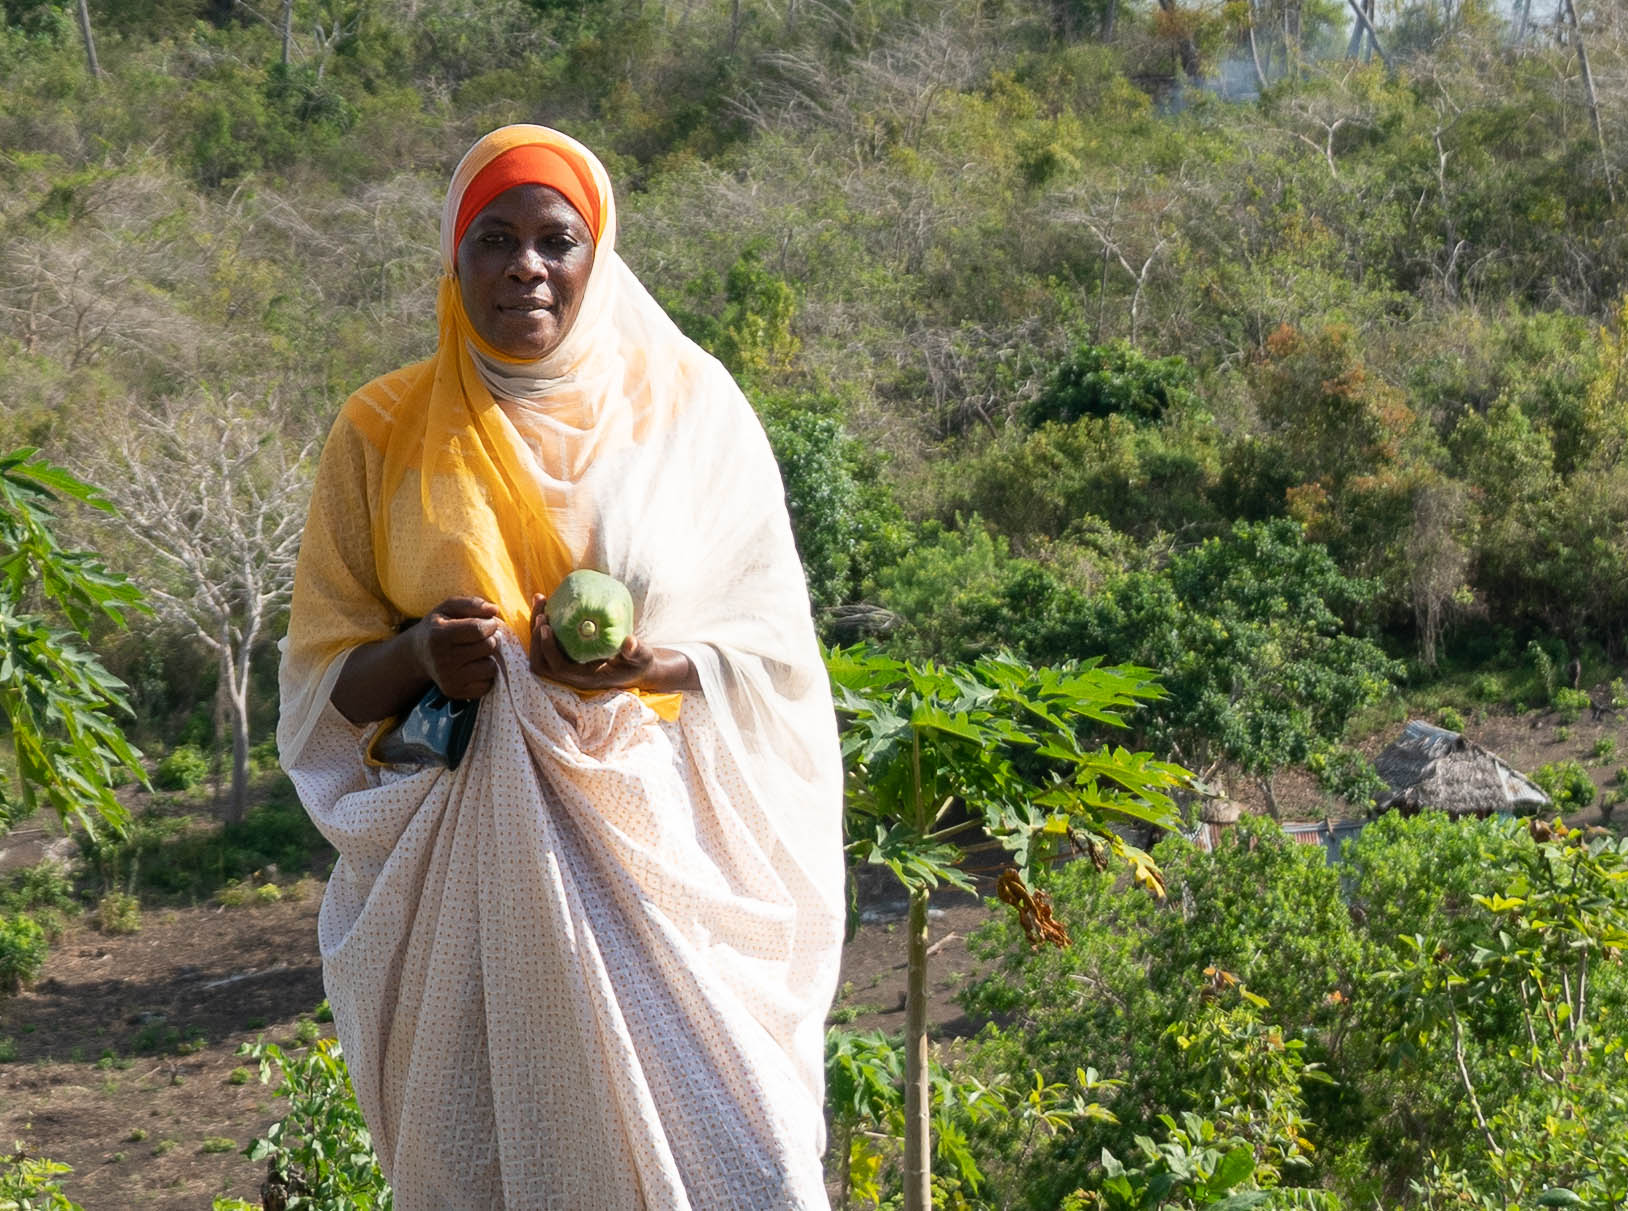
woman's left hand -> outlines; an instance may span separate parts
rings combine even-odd
[[[531,618],[530,666],[534,674],[578,690],[638,689],[655,692],[700,689],[699,678],[690,659],[681,653],[644,644],[630,635],[615,656],[603,661],[579,663],[569,659],[560,647],[544,612],[546,599],[540,594],[534,596]]]

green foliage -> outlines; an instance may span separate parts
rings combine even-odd
[[[1182,357],[1150,358],[1121,340],[1105,346],[1080,344],[1052,369],[1039,394],[1022,409],[1021,422],[1032,429],[1049,422],[1071,423],[1085,417],[1123,416],[1141,423],[1158,422],[1169,412],[1197,408],[1196,375]]]
[[[1531,772],[1532,781],[1550,795],[1556,809],[1562,812],[1576,811],[1591,804],[1595,796],[1595,787],[1585,768],[1574,760],[1567,759],[1554,763],[1546,763]]]
[[[138,757],[113,720],[130,712],[122,687],[82,645],[97,619],[119,624],[142,600],[133,585],[108,571],[94,554],[62,548],[52,534],[52,505],[64,499],[106,510],[110,507],[95,489],[22,448],[0,458],[0,710],[10,723],[21,797],[14,800],[8,787],[0,786],[0,820],[32,812],[41,796],[64,820],[75,819],[91,834],[101,822],[120,829],[128,816],[110,790],[121,771],[145,779]],[[68,625],[66,630],[25,609],[25,602],[36,594],[62,615]]]
[[[1150,730],[1191,765],[1200,769],[1218,754],[1235,762],[1270,790],[1272,776],[1286,765],[1323,759],[1335,748],[1351,715],[1386,694],[1401,668],[1370,641],[1349,633],[1336,613],[1361,601],[1370,586],[1341,573],[1324,548],[1305,539],[1296,523],[1281,520],[1253,525],[1238,523],[1229,534],[1175,555],[1163,571],[1132,573],[1109,582],[1087,603],[1080,628],[1082,650],[1105,652],[1157,669],[1168,695],[1156,706]]]
[[[48,944],[44,929],[28,915],[19,913],[14,915],[0,915],[0,995],[14,994],[25,984],[33,979],[43,967],[48,950]]]
[[[1617,744],[1615,738],[1608,736],[1602,736],[1597,738],[1590,751],[1591,760],[1602,763],[1608,762],[1616,756],[1617,750]]]
[[[356,1105],[350,1080],[336,1040],[320,1040],[297,1056],[269,1043],[243,1044],[238,1053],[257,1062],[260,1082],[269,1085],[274,1067],[280,1075],[274,1096],[288,1100],[287,1114],[243,1151],[251,1161],[268,1163],[269,1181],[283,1194],[288,1211],[317,1211],[322,1208],[347,1207],[360,1211],[389,1211],[394,1197],[379,1168],[367,1128]]]
[[[857,599],[865,582],[881,567],[892,562],[907,545],[905,520],[879,476],[876,462],[833,416],[798,406],[800,400],[771,396],[759,400],[765,428],[784,481],[788,510],[815,609],[823,612]]]
[[[1568,1187],[1583,1201],[1618,1199],[1628,1188],[1628,1108],[1615,1075],[1620,1059],[1621,1033],[1608,1024],[1621,1022],[1628,988],[1608,963],[1628,941],[1628,840],[1585,836],[1557,822],[1540,828],[1505,822],[1488,831],[1496,848],[1477,879],[1483,890],[1438,933],[1405,935],[1396,966],[1379,977],[1392,987],[1399,1016],[1396,1035],[1422,1047],[1438,1040],[1456,1056],[1457,1090],[1470,1109],[1475,1134],[1461,1146],[1449,1175],[1431,1175],[1420,1183],[1424,1193],[1460,1172],[1476,1184],[1482,1206],[1534,1197],[1553,1187]]]
[[[158,790],[187,790],[203,782],[209,771],[209,760],[201,751],[192,745],[182,744],[173,749],[158,764],[154,773],[153,784]]]
[[[1437,722],[1439,726],[1446,730],[1462,734],[1466,726],[1464,716],[1456,709],[1450,706],[1444,706],[1437,713]]]
[[[55,863],[41,863],[34,866],[12,871],[0,879],[0,912],[51,912],[69,915],[79,909],[72,882],[63,868]]]
[[[1591,704],[1586,692],[1565,687],[1554,689],[1551,702],[1562,725],[1574,723],[1580,718],[1582,712]]]
[[[134,895],[118,892],[108,892],[97,904],[96,913],[98,926],[103,932],[118,935],[139,932],[141,925],[141,910],[139,901]]]
[[[848,648],[827,658],[840,714],[847,718],[842,747],[852,775],[848,811],[848,850],[854,860],[887,865],[905,887],[916,893],[943,883],[971,889],[957,865],[963,854],[958,840],[977,827],[1004,847],[1020,868],[1078,837],[1124,858],[1139,878],[1155,886],[1158,877],[1146,855],[1107,829],[1112,819],[1166,826],[1175,820],[1169,791],[1182,785],[1186,772],[1144,754],[1082,742],[1081,727],[1121,728],[1125,713],[1160,694],[1141,669],[1085,666],[1034,669],[1010,658],[990,657],[968,666],[913,665]],[[945,823],[950,809],[959,804],[970,820]]]
[[[1000,1073],[989,1082],[966,1073],[955,1074],[934,1060],[929,1064],[935,1190],[949,1206],[973,1206],[985,1183],[973,1142],[994,1132],[1045,1139],[1069,1132],[1079,1123],[1113,1120],[1096,1096],[1108,1086],[1093,1072],[1077,1070],[1072,1083],[1048,1083],[1036,1072],[1017,1082]],[[833,1134],[829,1154],[839,1193],[838,1207],[889,1205],[898,1197],[899,1169],[895,1155],[904,1135],[904,1051],[902,1045],[878,1032],[858,1033],[832,1028],[826,1035],[827,1108]]]
[[[62,1163],[28,1156],[19,1143],[12,1155],[0,1157],[0,1211],[82,1211],[80,1205],[71,1201],[61,1190],[59,1179],[72,1172],[71,1167]]]
[[[124,837],[80,840],[80,850],[105,887],[162,896],[205,899],[234,881],[241,883],[272,865],[287,875],[305,870],[326,845],[303,809],[282,794],[248,812],[241,821],[217,827],[187,817],[148,812],[133,821]]]

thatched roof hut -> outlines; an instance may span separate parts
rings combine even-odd
[[[1507,812],[1531,814],[1550,804],[1550,798],[1541,788],[1489,751],[1460,735],[1416,719],[1407,724],[1400,738],[1381,754],[1374,765],[1391,790],[1377,800],[1376,810],[1395,808],[1407,815],[1427,807],[1455,815],[1487,816]]]

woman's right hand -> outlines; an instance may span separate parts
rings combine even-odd
[[[450,699],[479,699],[491,690],[497,678],[497,631],[503,626],[496,605],[475,596],[446,599],[423,617],[388,638],[361,645],[350,652],[329,696],[337,711],[358,726],[398,715],[410,707],[433,681]]]
[[[503,625],[496,605],[479,597],[457,597],[443,601],[410,628],[413,653],[423,673],[451,699],[473,699],[482,697],[492,689],[497,677],[497,633]]]

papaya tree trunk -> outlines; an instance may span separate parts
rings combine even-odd
[[[907,979],[905,1036],[906,1056],[904,1190],[906,1211],[930,1211],[932,1203],[930,1179],[930,1091],[928,1077],[928,1051],[926,989],[928,918],[928,892],[919,888],[911,891],[908,922]]]

